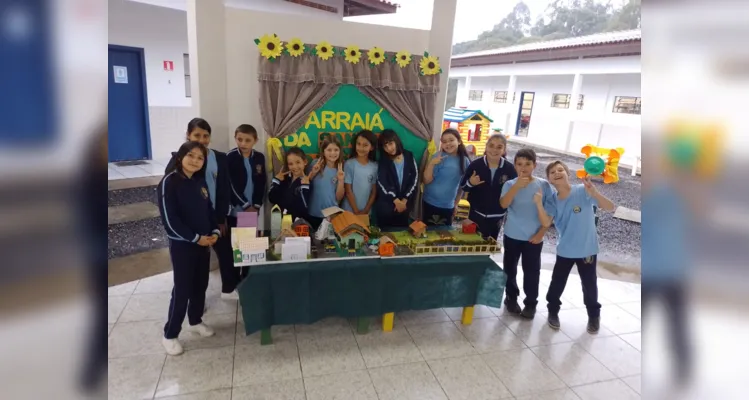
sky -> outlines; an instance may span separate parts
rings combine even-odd
[[[490,30],[506,16],[514,7],[518,1],[510,0],[458,0],[457,5],[453,43],[461,42],[476,39],[480,33]],[[345,20],[427,30],[431,29],[431,17],[434,4],[439,4],[440,0],[389,0],[401,4],[396,14],[378,15],[346,18]],[[543,13],[551,0],[523,0],[529,8],[533,20]],[[611,2],[618,4],[624,0],[615,0]],[[599,0],[599,2],[607,2],[607,0]]]

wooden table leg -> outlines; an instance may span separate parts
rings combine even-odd
[[[273,341],[270,329],[263,329],[261,332],[261,345],[268,345],[273,344]]]
[[[368,333],[370,322],[370,317],[359,317],[357,323],[357,333],[361,334],[365,334]]]
[[[462,317],[461,321],[463,325],[470,325],[472,322],[473,316],[474,306],[463,307]]]
[[[383,328],[383,331],[387,332],[391,332],[393,328],[394,315],[394,311],[389,313],[385,313],[383,316],[383,320],[382,324]]]

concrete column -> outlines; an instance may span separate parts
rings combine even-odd
[[[515,128],[513,125],[515,121],[512,121],[513,109],[517,108],[516,105],[512,103],[513,95],[516,89],[516,85],[517,75],[512,75],[509,77],[509,81],[507,89],[507,100],[504,108],[506,113],[505,120],[505,127],[503,133],[509,135],[516,135]]]
[[[457,0],[442,0],[434,2],[431,27],[429,38],[429,54],[439,57],[443,72],[440,77],[440,89],[437,95],[432,125],[436,141],[439,141],[446,100],[450,64],[452,49],[452,43],[457,3]]]
[[[456,107],[464,107],[468,105],[469,92],[471,85],[471,78],[472,77],[468,76],[459,81],[459,90],[456,94]]]
[[[225,9],[223,0],[187,0],[187,20],[188,44],[190,59],[192,102],[194,115],[204,118],[212,125],[212,134],[211,147],[222,151],[226,151],[233,147],[233,132],[228,125],[226,67],[226,54]]]
[[[581,90],[583,79],[583,75],[578,73],[579,74],[575,74],[571,91],[570,105],[568,111],[569,120],[568,125],[568,130],[565,145],[565,151],[570,151],[570,146],[572,134],[574,127],[574,121],[573,119],[577,112],[577,106],[578,100]]]

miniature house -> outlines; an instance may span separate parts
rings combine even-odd
[[[362,220],[352,213],[347,211],[343,211],[335,214],[330,217],[337,240],[341,249],[358,249],[365,245],[368,240],[369,232],[369,228],[362,225]]]
[[[302,218],[297,218],[292,225],[292,228],[298,237],[306,237],[310,236],[311,225],[307,221]]]
[[[282,218],[281,229],[281,230],[288,229],[292,229],[293,222],[292,220],[292,216],[289,214],[284,214]]]
[[[468,219],[467,219],[462,222],[462,232],[468,234],[475,234],[477,230],[477,224],[472,221]]]
[[[426,236],[426,231],[427,225],[420,221],[414,221],[409,227],[409,231],[414,237],[418,238]]]
[[[380,238],[378,253],[383,257],[388,256],[393,256],[395,251],[395,244],[391,238],[384,236]]]
[[[479,110],[471,110],[457,107],[453,107],[444,112],[442,130],[452,127],[458,130],[461,136],[463,142],[466,147],[472,146],[475,152],[474,155],[479,156],[484,156],[486,140],[488,139],[490,131],[490,125],[493,121],[485,115]]]
[[[282,229],[278,236],[276,237],[271,246],[276,254],[280,254],[281,245],[284,243],[286,238],[293,237],[298,237],[294,231],[290,229]]]

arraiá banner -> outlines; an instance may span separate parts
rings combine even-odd
[[[311,112],[305,124],[296,132],[284,138],[283,142],[284,150],[297,145],[311,158],[317,158],[319,151],[318,144],[328,135],[335,135],[341,143],[346,159],[351,150],[353,136],[362,129],[369,129],[377,135],[384,129],[392,129],[397,133],[406,149],[413,153],[418,161],[427,147],[427,141],[420,139],[395,120],[390,113],[382,108],[352,85],[342,85],[333,97],[318,109]]]

